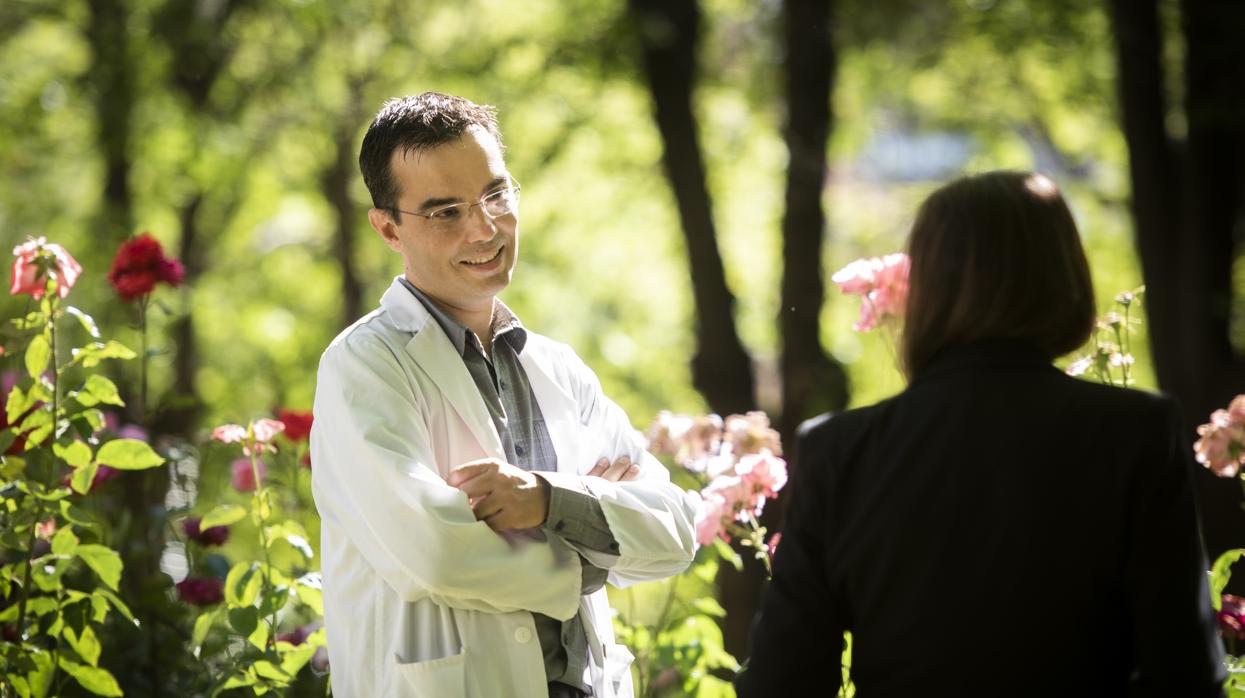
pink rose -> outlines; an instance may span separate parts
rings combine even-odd
[[[766,452],[742,456],[736,467],[736,473],[752,491],[766,498],[774,498],[787,482],[788,476],[785,461]]]
[[[711,545],[715,539],[720,538],[729,542],[730,536],[726,529],[728,523],[733,516],[732,512],[724,511],[724,501],[716,499],[702,499],[696,518],[696,537],[699,544],[704,546]]]
[[[255,441],[260,444],[265,444],[269,443],[280,433],[285,430],[285,424],[278,420],[263,418],[253,422],[251,428]]]
[[[732,452],[737,456],[759,453],[764,450],[781,455],[780,435],[770,427],[770,421],[763,411],[752,411],[742,415],[731,415],[726,418],[724,429],[726,441],[732,445]]]
[[[832,275],[832,282],[839,286],[844,294],[864,296],[875,286],[875,269],[871,259],[859,259],[850,263]]]
[[[862,296],[860,316],[852,328],[858,331],[867,331],[873,329],[886,319],[902,317],[907,301],[910,260],[906,254],[896,253],[880,258],[859,259],[842,268],[832,276],[832,281],[838,284],[843,293]]]
[[[179,596],[185,603],[196,606],[208,606],[220,603],[223,599],[223,581],[213,577],[188,577],[175,585]]]
[[[236,424],[225,424],[215,428],[212,433],[211,438],[224,443],[232,443],[244,441],[247,437],[247,432],[245,428]]]
[[[1197,430],[1199,438],[1193,447],[1197,461],[1221,477],[1234,477],[1245,462],[1245,396],[1237,396],[1226,410],[1216,410],[1211,416],[1210,422],[1199,426]]]
[[[237,492],[251,492],[257,490],[257,484],[261,484],[266,474],[265,463],[258,459],[253,470],[250,458],[238,458],[231,463],[231,485]],[[258,472],[260,483],[256,483],[255,474],[256,469]]]
[[[42,298],[46,291],[47,280],[45,274],[57,282],[56,294],[62,299],[66,297],[82,272],[82,267],[62,246],[52,243],[47,243],[44,237],[30,239],[25,243],[14,248],[13,252],[15,259],[12,268],[10,295],[28,294],[37,300]]]

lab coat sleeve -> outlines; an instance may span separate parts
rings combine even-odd
[[[599,500],[610,530],[617,542],[618,550],[615,555],[577,548],[591,564],[610,570],[609,582],[622,588],[633,583],[661,579],[681,573],[690,565],[696,549],[694,520],[697,503],[696,496],[674,485],[665,466],[647,452],[645,439],[632,425],[621,408],[604,395],[598,378],[569,347],[562,347],[562,359],[577,407],[585,438],[595,441],[589,451],[596,452],[587,462],[592,463],[602,456],[612,461],[625,455],[641,467],[640,475],[633,481],[612,482],[596,477],[578,478]],[[576,476],[565,473],[542,473],[557,485],[559,479]]]
[[[378,338],[353,335],[329,347],[321,361],[315,400],[315,420],[312,437],[314,493],[319,510],[340,525],[368,565],[408,602],[428,597],[450,606],[488,612],[534,611],[565,621],[576,614],[579,602],[581,577],[578,556],[560,539],[518,542],[501,537],[482,522],[477,523],[464,493],[448,485],[435,469],[425,411],[430,408],[393,353]]]

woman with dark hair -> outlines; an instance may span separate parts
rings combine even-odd
[[[1083,345],[1092,330],[1095,314],[1089,269],[1069,209],[1052,181],[1037,173],[995,172],[958,179],[936,191],[922,204],[908,240],[911,277],[899,354],[910,385],[901,394],[876,405],[810,421],[800,429],[787,523],[752,639],[752,656],[737,682],[739,696],[834,696],[839,683],[843,631],[853,632],[852,678],[860,698],[899,696],[1220,696],[1224,672],[1192,493],[1192,460],[1176,404],[1167,397],[1079,381],[1052,367],[1052,360]]]

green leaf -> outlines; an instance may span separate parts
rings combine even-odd
[[[102,361],[108,359],[116,359],[127,360],[135,358],[136,353],[118,342],[109,340],[106,344],[97,342],[72,350],[72,363],[80,363],[85,368],[91,368],[97,365]]]
[[[71,661],[62,656],[59,661],[59,666],[75,679],[82,686],[96,695],[113,697],[114,696],[124,696],[114,677],[106,670],[101,668],[81,665]]]
[[[33,402],[19,387],[15,386],[10,392],[7,398],[6,405],[6,422],[9,424],[14,424],[18,418],[28,409]]]
[[[16,439],[17,435],[12,429],[5,429],[0,431],[0,453],[4,453],[13,443]]]
[[[705,615],[718,618],[726,616],[726,611],[715,598],[708,596],[695,598],[692,602],[692,606],[699,612]]]
[[[107,586],[113,590],[117,590],[122,569],[121,557],[113,550],[100,544],[85,544],[78,547],[77,556],[94,571]]]
[[[65,310],[70,314],[75,316],[79,321],[85,330],[93,339],[100,339],[100,333],[97,325],[92,317],[88,314],[73,306],[66,306]]]
[[[90,625],[86,625],[80,635],[76,633],[73,627],[66,627],[63,636],[82,659],[92,666],[97,666],[101,650],[101,645]]]
[[[1215,561],[1210,571],[1211,601],[1216,612],[1221,611],[1223,591],[1231,579],[1231,566],[1245,554],[1245,549],[1238,548],[1229,550],[1221,554]]]
[[[286,647],[281,653],[281,669],[287,674],[292,677],[298,673],[310,660],[316,652],[317,647],[308,643],[296,646],[288,645],[290,643],[278,642],[277,646],[280,651],[285,645]]]
[[[125,405],[119,394],[117,387],[110,379],[98,374],[92,374],[87,379],[84,385],[83,392],[88,393],[92,396],[96,404],[100,403],[121,406]],[[86,406],[90,407],[95,405],[84,403],[80,394],[77,400]]]
[[[245,606],[241,607],[231,608],[228,612],[228,620],[231,628],[240,635],[245,637],[251,635],[255,630],[259,623],[258,609],[253,606]]]
[[[87,494],[89,491],[100,466],[99,462],[91,462],[86,467],[78,468],[71,474],[70,481],[70,485],[72,489],[80,494]]]
[[[90,513],[67,500],[63,500],[59,503],[61,515],[70,522],[76,525],[88,528],[98,528],[98,523],[94,517]]]
[[[47,696],[52,684],[55,674],[55,666],[50,653],[41,649],[33,649],[27,657],[34,663],[35,667],[26,674],[25,679],[31,696],[36,696],[40,698]]]
[[[134,616],[126,604],[112,592],[107,589],[97,587],[93,593],[106,600],[125,618],[131,622],[135,627],[139,627],[140,623]]]
[[[53,553],[59,555],[72,555],[78,547],[79,540],[72,530],[72,526],[64,526],[58,530],[51,540],[51,548]]]
[[[218,608],[209,612],[203,613],[196,619],[192,635],[191,645],[192,645],[195,658],[199,658],[200,653],[207,636],[222,611]]]
[[[246,515],[246,509],[241,506],[230,504],[223,504],[215,507],[202,517],[199,526],[199,530],[202,531],[215,526],[227,526],[242,520]]]
[[[269,636],[270,629],[268,624],[264,622],[259,622],[251,633],[246,638],[252,645],[261,650],[265,650]]]
[[[287,683],[293,677],[284,671],[282,667],[277,666],[270,661],[264,660],[253,663],[254,670],[259,677],[277,681],[283,684]]]
[[[47,339],[42,333],[32,339],[25,353],[25,366],[28,373],[35,378],[40,377],[47,369],[51,356],[51,347]]]
[[[323,616],[324,612],[322,590],[322,580],[319,572],[305,574],[297,580],[295,586],[295,591],[299,600],[310,608],[318,615]]]
[[[109,610],[108,602],[101,596],[90,596],[90,604],[92,609],[91,616],[92,622],[98,623],[102,623],[106,620]]]
[[[734,566],[737,571],[743,571],[743,562],[741,557],[734,550],[731,546],[720,538],[715,538],[713,544],[715,550],[721,558]]]
[[[225,583],[225,597],[229,607],[248,606],[253,605],[262,581],[251,562],[243,561],[234,565],[227,575]]]
[[[165,459],[160,456],[146,443],[136,439],[123,438],[110,441],[99,448],[96,458],[97,462],[104,464],[119,470],[142,470],[158,466],[164,463]]]
[[[81,441],[73,441],[67,447],[57,443],[53,445],[53,452],[73,468],[79,468],[86,465],[90,462],[92,454],[90,447],[85,443]]]

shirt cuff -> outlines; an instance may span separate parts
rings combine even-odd
[[[618,555],[619,545],[609,528],[601,505],[597,497],[575,477],[544,477],[550,484],[550,494],[547,518],[542,528],[549,532],[557,535],[574,546],[609,555]],[[537,476],[546,476],[551,474],[537,472]]]

